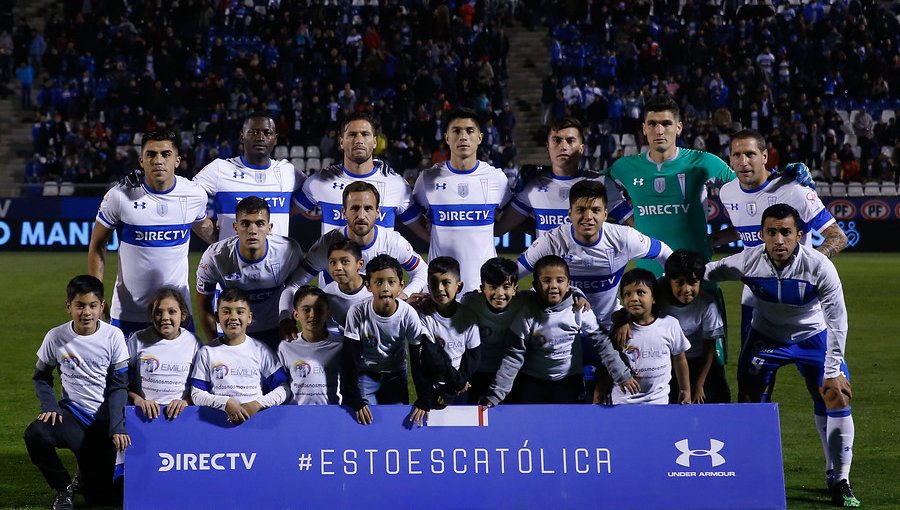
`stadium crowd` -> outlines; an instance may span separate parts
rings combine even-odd
[[[545,81],[542,99],[546,119],[570,115],[583,116],[591,126],[586,139],[592,166],[604,168],[617,157],[637,153],[646,142],[640,131],[640,114],[645,99],[660,92],[676,96],[682,108],[685,126],[683,145],[727,157],[730,137],[740,126],[761,131],[769,142],[769,168],[800,160],[819,172],[821,181],[896,181],[900,130],[894,112],[900,109],[900,29],[896,15],[882,3],[851,0],[802,2],[781,0],[759,4],[752,2],[653,1],[608,3],[588,1],[567,3],[568,9],[549,12],[552,72]]]
[[[504,32],[505,2],[430,2],[236,1],[187,0],[182,2],[66,2],[64,11],[51,13],[42,34],[22,23],[14,29],[17,65],[32,75],[31,94],[23,94],[23,108],[36,108],[37,120],[33,128],[34,157],[26,169],[26,182],[37,183],[47,179],[103,184],[111,183],[137,167],[136,135],[159,126],[181,129],[183,158],[180,174],[188,177],[214,159],[238,154],[234,138],[246,113],[263,109],[273,112],[282,144],[315,149],[292,155],[315,160],[308,170],[321,169],[323,160],[336,158],[336,130],[346,113],[364,111],[376,117],[383,132],[377,152],[385,155],[400,169],[424,167],[447,159],[447,150],[442,141],[446,126],[443,118],[451,106],[471,106],[496,126],[486,131],[493,138],[482,148],[484,159],[500,164],[515,156],[511,135],[514,116],[505,108],[508,40]]]

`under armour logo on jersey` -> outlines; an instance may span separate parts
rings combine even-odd
[[[633,185],[638,186],[643,186],[644,182],[644,179],[642,178],[635,178],[633,181]]]
[[[538,188],[538,192],[549,192],[549,186],[541,186],[539,187]]]
[[[684,439],[674,443],[675,447],[682,453],[676,458],[676,463],[685,467],[690,467],[691,457],[696,456],[706,456],[710,457],[712,468],[723,464],[726,462],[724,457],[718,453],[724,448],[725,442],[710,438],[710,446],[708,450],[690,450],[688,439]]]
[[[445,183],[436,183],[435,186],[435,190],[446,190],[447,188],[447,184]]]
[[[342,183],[335,182],[332,184],[332,188],[335,189],[339,189],[343,190],[346,184]]]
[[[138,209],[138,208],[142,209],[146,209],[146,202],[139,202],[135,201],[133,207],[134,209]]]
[[[244,179],[246,174],[243,172],[238,171],[234,171],[233,174],[233,178],[237,178]]]

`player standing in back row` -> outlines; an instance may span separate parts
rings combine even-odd
[[[208,164],[193,178],[206,192],[212,202],[219,231],[216,239],[226,239],[236,234],[234,227],[236,206],[242,198],[252,195],[260,197],[269,203],[273,228],[271,233],[289,237],[289,220],[292,193],[300,188],[304,178],[297,173],[290,161],[270,159],[271,154],[277,141],[277,134],[274,121],[268,113],[252,113],[244,121],[240,137],[242,156],[226,159],[217,159]]]
[[[478,287],[481,265],[489,259],[496,256],[493,231],[496,211],[504,206],[512,198],[507,178],[501,170],[477,159],[477,150],[483,138],[476,111],[465,108],[458,108],[448,113],[445,139],[450,149],[450,159],[420,173],[414,187],[413,197],[421,207],[428,209],[427,217],[432,225],[429,260],[440,256],[448,256],[460,261],[460,275],[465,286],[461,295]]]

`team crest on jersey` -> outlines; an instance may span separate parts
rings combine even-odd
[[[264,172],[255,172],[254,179],[256,183],[261,184],[265,183],[266,181],[266,173]]]
[[[778,197],[774,196],[771,196],[767,197],[769,207],[770,206],[776,205],[777,201],[778,201]]]
[[[464,198],[468,196],[469,192],[469,187],[468,183],[458,183],[457,190],[459,196]]]
[[[569,196],[570,190],[569,188],[561,188],[559,191],[559,198],[562,200],[568,200]]]
[[[168,206],[166,203],[162,202],[158,202],[156,205],[156,211],[158,216],[165,216],[168,212]]]
[[[664,177],[658,177],[654,179],[654,188],[657,193],[662,193],[664,192],[666,188],[666,184],[665,179]]]
[[[746,204],[746,206],[747,214],[751,216],[755,216],[757,212],[757,204],[754,202],[750,202]]]

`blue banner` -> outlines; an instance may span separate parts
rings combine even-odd
[[[176,420],[143,421],[132,406],[127,411],[128,430],[133,443],[125,455],[125,508],[236,508],[325,508],[330,509],[417,508],[468,509],[667,508],[786,508],[777,404],[672,406],[501,406],[488,410],[469,405],[431,413],[426,427],[410,427],[405,421],[411,408],[404,406],[373,406],[374,425],[358,425],[345,408],[334,406],[283,406],[263,411],[238,427],[227,423],[223,412],[209,408],[188,407]]]

